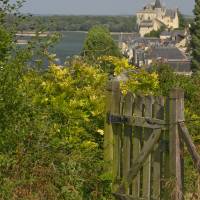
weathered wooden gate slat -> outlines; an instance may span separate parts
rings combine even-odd
[[[178,89],[174,89],[170,91],[169,102],[169,124],[170,122],[169,131],[169,138],[170,144],[169,142],[170,156],[170,174],[174,179],[174,188],[176,188],[172,191],[172,195],[175,200],[182,200],[183,198],[183,160],[183,149],[181,139],[179,133],[178,121],[184,121],[184,94],[183,90]]]
[[[152,156],[150,153],[146,160],[143,164],[143,182],[142,187],[143,185],[142,192],[142,197],[148,199],[146,200],[150,200],[151,196],[151,175],[152,177],[151,171],[151,167],[152,169],[151,162]],[[143,117],[150,118],[152,118],[153,106],[154,102],[154,98],[151,96],[148,96],[144,97],[144,102],[143,107],[144,105]],[[143,132],[143,136],[144,146],[150,137],[152,133],[153,129],[148,128],[144,128]]]
[[[153,149],[155,144],[157,143],[160,138],[161,133],[161,129],[155,129],[151,135],[148,140],[144,145],[136,160],[134,161],[132,166],[130,170],[127,173],[127,174],[122,181],[122,183],[117,191],[118,193],[123,192],[124,192],[126,183],[127,184],[130,184],[135,177],[136,177],[138,172],[141,168],[143,164],[146,160],[149,155]]]
[[[141,146],[142,134],[141,134],[143,130],[142,127],[135,125],[134,128],[133,136],[132,141],[132,158],[131,167],[133,167],[133,161],[137,159],[141,150]],[[141,183],[140,176],[140,170],[134,180],[132,180],[132,196],[139,198],[140,196],[140,187]],[[137,117],[142,117],[142,112],[143,98],[140,96],[136,96],[135,98],[134,105],[133,114],[139,116]]]
[[[117,188],[119,183],[121,179],[121,152],[122,148],[121,144],[122,130],[122,124],[113,124],[112,129],[113,127],[113,141],[114,145],[113,154],[113,174],[114,180],[113,189]],[[113,89],[112,98],[113,102],[112,103],[112,113],[117,115],[121,115],[122,114],[121,105],[121,100],[122,95],[121,95],[119,82],[113,82],[112,91]]]
[[[106,161],[105,168],[106,172],[111,174],[113,170],[113,147],[114,149],[113,140],[113,133],[112,124],[108,122],[107,117],[105,120],[104,131],[105,129],[104,140],[104,160]],[[114,97],[113,96],[113,86],[112,82],[109,82],[106,93],[106,113],[112,113]]]
[[[123,147],[123,162],[122,166],[123,172],[123,178],[126,174],[126,172],[130,170],[131,162],[131,149],[132,131],[132,126],[128,125],[129,124],[124,124]],[[123,114],[127,116],[132,116],[133,96],[131,93],[130,93],[129,93],[125,96],[124,100],[123,109]],[[126,187],[126,192],[130,193],[129,192],[129,187]]]
[[[119,124],[123,123],[132,126],[140,127],[154,129],[154,128],[156,129],[160,128],[164,130],[168,129],[167,128],[166,126],[166,122],[167,121],[154,118],[144,117],[138,117],[139,114],[136,116],[118,115],[109,113],[107,117],[107,121],[110,123],[115,124]],[[136,113],[133,113],[133,115],[136,115]],[[141,112],[142,114],[142,111]]]
[[[185,143],[189,152],[190,153],[194,163],[196,167],[200,174],[200,155],[199,155],[197,150],[194,144],[187,128],[184,122],[180,122],[179,124],[181,131],[182,136]]]
[[[161,196],[161,178],[162,174],[161,170],[162,168],[161,164],[162,150],[161,152],[162,146],[162,141],[159,142],[159,143],[155,145],[153,154],[152,155],[153,174],[152,176],[153,181],[152,186],[152,199],[160,200]],[[153,117],[157,119],[164,120],[165,115],[164,114],[164,106],[165,100],[164,102],[164,97],[155,97],[155,100],[153,108]],[[161,137],[163,138],[163,134],[162,133]]]
[[[122,200],[148,200],[144,198],[134,197],[133,197],[129,195],[118,193],[114,193],[114,195],[117,199]]]
[[[165,121],[168,125],[168,129],[167,129],[163,131],[163,135],[161,149],[162,153],[161,168],[161,189],[161,199],[166,200],[172,199],[171,198],[171,190],[172,189],[168,188],[167,183],[169,183],[170,177],[170,167],[169,162],[170,164],[169,144],[169,121],[170,101],[168,97],[166,99],[165,97],[165,102],[164,111],[165,109],[164,116]]]

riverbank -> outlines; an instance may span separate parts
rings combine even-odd
[[[59,32],[62,36],[59,42],[52,48],[49,50],[53,53],[56,54],[60,61],[60,64],[63,64],[68,56],[69,57],[76,55],[79,55],[83,47],[84,41],[86,37],[88,32],[86,31],[61,31],[63,32]],[[121,37],[121,33],[119,32],[111,32],[112,36],[117,43]],[[21,45],[26,45],[28,40],[28,38],[27,37],[23,37],[18,39],[18,44]],[[129,35],[133,33],[131,33],[122,33],[125,35]],[[49,34],[54,33],[52,32],[48,32]]]
[[[122,34],[127,35],[133,34],[137,34],[137,32],[110,32],[112,36],[113,35],[118,35]],[[63,32],[67,33],[65,32],[72,33],[83,33],[87,34],[89,32],[87,31],[60,31],[61,34]]]
[[[83,33],[87,34],[89,32],[87,31],[49,31],[47,32],[43,32],[39,33],[39,36],[48,36],[49,34],[56,33],[56,32],[63,33],[63,32],[66,33]],[[20,31],[16,33],[16,36],[36,36],[36,32],[32,31]],[[125,34],[135,34],[138,32],[109,32],[113,35]]]

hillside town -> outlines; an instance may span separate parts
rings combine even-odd
[[[188,49],[188,45],[191,39],[189,32],[189,27],[180,28],[179,23],[179,12],[177,8],[171,9],[167,8],[163,6],[161,0],[156,0],[154,4],[149,4],[144,6],[142,10],[138,11],[136,15],[137,17],[137,28],[138,32],[128,35],[121,35],[119,44],[123,55],[127,57],[131,63],[138,67],[143,67],[147,69],[151,69],[154,65],[159,63],[163,63],[170,66],[176,73],[188,75],[192,74],[191,68],[191,64],[190,53]]]

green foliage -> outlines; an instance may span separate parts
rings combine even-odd
[[[184,30],[185,29],[187,25],[187,21],[184,17],[182,13],[181,14],[180,10],[178,10],[179,24],[179,29],[183,29]]]
[[[192,38],[191,42],[192,54],[192,69],[195,73],[196,72],[200,70],[200,17],[199,19],[200,11],[200,1],[198,0],[197,0],[195,4],[194,15],[195,13],[195,19],[193,25],[192,23],[191,32]]]
[[[27,47],[21,48],[15,47],[13,34],[9,32],[4,23],[0,28],[0,50],[1,54],[0,65],[0,199],[7,200],[46,200],[111,200],[111,176],[103,172],[103,148],[105,96],[106,83],[111,71],[114,76],[127,75],[130,79],[125,83],[121,82],[121,89],[125,94],[128,90],[141,93],[155,93],[160,89],[159,93],[166,95],[171,88],[176,86],[183,87],[186,92],[186,119],[198,119],[200,115],[200,77],[197,73],[193,78],[176,75],[166,67],[160,68],[157,77],[157,72],[148,73],[129,64],[128,60],[107,55],[119,54],[115,44],[111,39],[108,30],[103,27],[95,27],[89,35],[90,42],[86,43],[86,48],[103,48],[108,45],[112,50],[102,54],[88,55],[97,58],[94,63],[90,64],[81,58],[72,59],[67,67],[54,65],[55,56],[48,53],[48,48],[57,38],[47,38],[43,40],[35,37]],[[200,140],[198,134],[200,125],[197,121],[188,125],[196,143]],[[196,178],[196,173],[191,174],[191,161],[187,159],[187,173],[193,177],[186,180],[188,191],[193,191],[189,184]],[[50,64],[48,69],[41,68],[42,62],[47,59]],[[2,16],[2,21],[8,12],[9,8]]]
[[[11,45],[12,41],[11,36],[3,27],[0,27],[0,61],[4,58],[5,58],[8,53],[11,49]]]
[[[95,61],[98,57],[106,55],[109,56],[114,56],[119,57],[121,56],[120,51],[117,45],[110,34],[108,29],[106,27],[102,26],[94,26],[89,32],[85,40],[82,52],[83,56],[88,58],[90,60]]]
[[[27,17],[26,20],[25,20],[20,23],[19,30],[27,31],[34,30],[35,30],[38,25],[38,23],[44,25],[48,31],[87,31],[96,25],[103,25],[107,27],[110,31],[115,32],[131,32],[135,30],[136,22],[136,17],[134,16],[124,16],[126,17],[120,16],[64,16],[56,15],[54,16],[37,16]]]
[[[154,70],[157,71],[158,75],[159,85],[160,91],[158,92],[161,92],[161,95],[167,96],[172,88],[176,87],[176,78],[175,78],[176,76],[171,68],[171,67],[166,64],[159,64],[159,67],[157,64],[154,66]]]
[[[7,90],[3,99],[1,111],[1,143],[0,147],[1,151],[1,162],[0,167],[2,183],[0,189],[1,193],[0,198],[5,199],[19,198],[30,199],[83,199],[102,199],[106,190],[106,185],[109,186],[109,181],[101,180],[100,176],[102,172],[103,161],[102,160],[102,135],[98,132],[103,129],[104,115],[104,86],[106,77],[102,71],[76,60],[71,67],[65,68],[61,68],[58,66],[52,66],[45,72],[38,72],[31,69],[17,79],[13,74],[12,81],[14,80],[15,92],[13,87],[9,94]],[[11,86],[10,82],[6,81],[7,87]],[[13,72],[10,72],[9,78]]]
[[[155,66],[157,73],[158,71],[159,89],[158,94],[160,95],[168,96],[169,92],[172,88],[180,88],[184,89],[185,95],[185,115],[187,127],[189,128],[189,131],[192,136],[196,146],[198,150],[199,149],[199,145],[200,137],[199,139],[200,125],[200,76],[198,73],[192,76],[193,77],[188,76],[175,74],[171,68],[169,66],[165,65],[161,65],[156,67]],[[185,160],[185,184],[186,194],[194,193],[195,194],[197,189],[193,186],[197,184],[198,175],[199,177],[198,172],[194,169],[194,165],[191,159],[191,157],[187,151],[184,152]]]
[[[156,73],[154,72],[150,73],[142,69],[138,69],[134,66],[130,64],[129,64],[128,60],[124,58],[120,58],[109,56],[103,56],[98,59],[98,64],[105,72],[105,69],[109,69],[109,75],[111,71],[114,77],[118,77],[121,81],[120,85],[122,92],[122,93],[126,94],[129,90],[130,91],[134,93],[153,94],[158,88],[158,78]]]
[[[40,68],[35,68],[36,63],[34,59],[37,59],[37,65],[47,58],[53,63],[53,56],[49,55],[47,51],[48,46],[52,44],[51,37],[41,41],[36,38],[26,47],[21,49],[14,46],[14,37],[9,37],[9,33],[5,28],[1,28],[4,37],[0,37],[0,44],[6,43],[0,47],[0,52],[5,52],[1,59],[0,78],[0,199],[8,200],[29,199],[67,200],[90,199],[109,199],[109,195],[110,181],[103,179],[102,169],[103,165],[102,156],[102,144],[103,138],[102,133],[104,118],[103,114],[104,110],[104,86],[106,82],[106,76],[101,70],[85,64],[80,60],[75,60],[70,67],[64,68],[52,64],[48,70],[44,70]]]
[[[165,30],[165,26],[162,26],[159,30],[155,31],[156,30],[153,30],[149,33],[145,34],[144,38],[145,37],[160,37],[160,34]]]
[[[72,60],[68,67],[57,66],[52,63],[47,71],[35,68],[29,68],[29,60],[41,53],[41,57],[46,55],[53,62],[53,56],[46,52],[42,53],[49,43],[49,41],[41,41],[37,43],[33,41],[36,45],[31,44],[27,48],[21,49],[14,49],[9,59],[3,62],[4,66],[0,75],[1,84],[0,89],[1,94],[0,109],[1,116],[0,122],[0,198],[5,200],[16,199],[28,199],[69,200],[96,199],[101,200],[110,199],[111,193],[111,189],[110,185],[112,177],[103,173],[103,142],[104,110],[105,105],[104,92],[108,74],[95,64],[95,66],[85,63],[81,58]],[[117,62],[115,72],[119,73],[130,67],[126,61],[116,58]]]

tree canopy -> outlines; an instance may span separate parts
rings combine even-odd
[[[192,56],[192,69],[195,73],[196,72],[200,70],[200,16],[200,0],[196,0],[195,3],[195,7],[194,11],[195,19],[192,25],[191,29],[192,41],[191,39]]]
[[[91,28],[85,40],[82,52],[83,56],[85,56],[94,61],[97,58],[104,55],[110,56],[114,56],[118,57],[121,56],[120,50],[112,37],[109,31],[106,27],[102,26],[93,26],[95,27]]]
[[[95,25],[103,25],[107,27],[110,31],[115,32],[131,32],[135,30],[136,24],[136,16],[70,16],[54,15],[52,16],[36,16],[28,17],[27,19],[20,23],[19,30],[28,31],[33,30],[37,27],[38,23],[42,24],[46,27],[47,31],[87,31],[93,27]]]
[[[180,11],[181,10],[178,10],[179,24],[179,29],[185,29],[188,24],[187,20],[185,19],[183,15]]]

